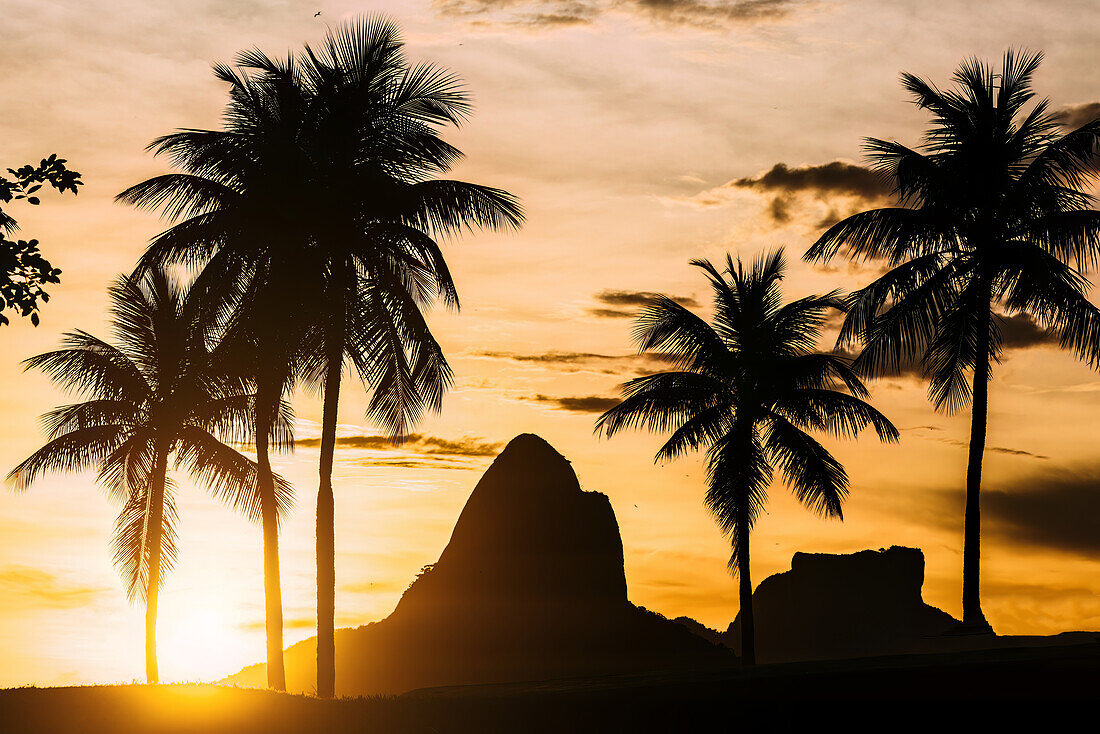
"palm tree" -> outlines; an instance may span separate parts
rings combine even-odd
[[[207,486],[213,494],[254,520],[258,519],[255,464],[221,441],[246,439],[245,424],[254,400],[241,379],[220,370],[218,354],[207,349],[195,326],[196,308],[186,289],[163,269],[154,269],[140,276],[121,277],[110,289],[115,346],[80,330],[65,334],[62,349],[29,358],[25,365],[42,370],[63,387],[80,395],[83,401],[55,409],[43,417],[49,441],[7,475],[18,489],[27,489],[46,470],[77,472],[93,467],[110,497],[123,503],[113,538],[114,556],[131,601],[139,597],[146,603],[146,655],[147,681],[159,681],[156,647],[157,602],[160,584],[176,559],[175,485],[169,475],[169,461],[175,468],[186,467],[193,479]],[[276,495],[284,510],[287,488],[281,478],[275,477]],[[280,414],[281,433],[286,433],[288,419]]]
[[[439,410],[451,371],[422,314],[437,300],[457,309],[457,292],[437,240],[465,229],[519,227],[523,213],[516,199],[502,190],[440,178],[462,155],[440,138],[440,127],[460,124],[469,112],[469,100],[457,77],[435,66],[409,64],[395,25],[377,17],[344,25],[329,33],[321,48],[276,61],[255,50],[239,55],[237,68],[218,67],[217,75],[231,85],[225,131],[182,131],[154,142],[155,151],[169,155],[182,172],[154,178],[120,195],[138,206],[158,208],[181,221],[153,241],[144,261],[201,263],[240,305],[272,292],[269,302],[282,302],[278,324],[294,325],[297,376],[324,394],[317,518],[318,600],[318,696],[334,696],[334,503],[332,477],[339,392],[346,362],[372,391],[367,414],[395,439],[406,433],[427,410]],[[271,312],[252,308],[257,319],[272,321]]]
[[[919,150],[872,138],[865,144],[874,168],[891,179],[899,206],[858,213],[831,227],[806,253],[806,260],[826,262],[841,252],[851,259],[885,261],[891,270],[854,294],[837,345],[865,344],[854,366],[871,376],[895,372],[900,365],[918,362],[930,384],[929,395],[936,409],[955,412],[973,401],[964,522],[963,629],[991,631],[982,611],[979,590],[981,469],[986,437],[989,381],[1002,353],[1001,314],[1029,314],[1092,365],[1100,358],[1100,322],[1080,269],[1094,261],[1100,242],[1100,213],[1092,210],[1087,185],[1096,178],[1100,119],[1065,133],[1043,99],[1026,110],[1033,97],[1031,79],[1043,56],[1007,51],[1000,74],[976,58],[963,63],[954,74],[955,89],[944,91],[911,74],[902,74],[902,84],[934,119]]]
[[[293,391],[298,375],[298,358],[307,325],[302,253],[311,241],[303,213],[308,210],[309,162],[298,140],[309,128],[306,118],[308,108],[292,57],[284,76],[252,74],[226,65],[215,65],[215,76],[231,85],[225,130],[183,130],[157,139],[148,147],[158,155],[167,155],[183,171],[154,177],[123,191],[116,199],[145,208],[159,210],[176,224],[155,238],[140,262],[139,270],[166,264],[203,267],[193,289],[201,305],[203,328],[225,343],[238,371],[252,378],[258,395],[252,420],[259,471],[257,490],[262,518],[268,686],[285,691],[281,580],[278,531],[279,511],[269,453],[271,441],[292,448],[292,436],[274,436],[276,414],[287,409],[283,399]],[[257,57],[255,52],[241,56],[246,61]]]
[[[782,471],[789,487],[803,504],[821,516],[842,518],[842,504],[850,488],[845,468],[806,431],[813,430],[851,438],[870,424],[882,441],[896,441],[899,433],[883,415],[864,401],[869,393],[844,357],[815,351],[826,311],[845,307],[836,293],[802,298],[783,305],[780,284],[786,267],[781,250],[755,260],[750,270],[728,255],[724,273],[707,260],[691,261],[706,273],[714,292],[714,315],[711,325],[668,296],[656,297],[640,313],[634,335],[640,351],[658,350],[668,355],[676,370],[636,378],[623,385],[623,400],[597,419],[596,430],[610,436],[627,427],[643,427],[672,434],[655,456],[658,463],[704,447],[707,451],[708,488],[705,502],[732,543],[731,570],[739,576],[743,662],[755,663],[749,533],[764,506],[775,467]]]

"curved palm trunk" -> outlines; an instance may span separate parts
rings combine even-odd
[[[336,344],[330,347],[327,371],[324,384],[324,401],[319,473],[320,477],[317,504],[316,538],[318,627],[317,646],[317,696],[330,699],[335,693],[334,617],[335,595],[334,499],[332,485],[332,474],[342,366],[342,340],[333,340]]]
[[[156,643],[156,635],[161,559],[163,505],[167,466],[167,452],[158,446],[152,481],[152,485],[149,489],[148,509],[146,513],[146,533],[145,542],[149,548],[149,560],[146,593],[146,660],[147,682],[151,684],[159,683],[159,672]]]
[[[255,414],[255,427],[258,473],[258,491],[260,499],[263,539],[266,637],[267,649],[267,675],[269,687],[279,691],[286,691],[283,651],[283,619],[279,551],[278,520],[274,488],[274,483],[269,454],[269,437],[272,423],[273,407],[278,401],[278,395],[272,400],[270,389],[257,390],[257,402]]]
[[[983,314],[978,326],[976,361],[973,383],[972,423],[966,484],[966,496],[964,526],[963,576],[963,623],[967,626],[991,631],[982,611],[980,596],[980,493],[982,466],[987,431],[988,387],[990,372],[990,338],[991,312],[987,309]]]
[[[741,655],[742,663],[748,665],[754,665],[756,661],[755,650],[755,633],[752,598],[752,587],[750,571],[749,536],[749,529],[747,520],[742,512],[738,518],[736,537],[738,557],[739,597],[741,620]]]

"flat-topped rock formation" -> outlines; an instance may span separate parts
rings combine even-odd
[[[895,546],[884,550],[867,550],[848,555],[794,553],[791,570],[768,577],[753,592],[757,660],[761,662],[781,662],[835,658],[848,658],[939,649],[945,633],[961,623],[957,619],[923,602],[924,556],[920,549]],[[740,650],[740,614],[725,633],[725,643],[735,650]]]
[[[537,680],[578,676],[719,666],[736,662],[730,650],[698,637],[680,625],[631,604],[627,597],[622,544],[615,515],[605,494],[582,491],[570,463],[541,438],[526,433],[513,439],[484,474],[469,498],[438,561],[413,581],[390,616],[371,625],[336,631],[337,694],[397,693],[420,687]],[[286,650],[288,690],[306,692],[315,689],[315,637]],[[264,666],[256,664],[227,679],[229,683],[262,686],[267,682]]]

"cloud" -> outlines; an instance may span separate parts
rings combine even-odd
[[[283,619],[283,625],[284,629],[311,629],[316,627],[318,620],[314,617],[289,617]],[[249,631],[266,630],[266,620],[252,620],[238,623],[237,628]]]
[[[729,182],[726,186],[741,188],[751,188],[771,192],[788,193],[808,192],[821,195],[836,194],[854,196],[864,199],[880,199],[889,195],[891,188],[881,175],[867,168],[841,161],[834,161],[829,163],[792,168],[783,163],[778,163],[767,171],[755,177],[746,177]]]
[[[985,446],[985,453],[996,453],[1014,456],[1028,457],[1040,460],[1048,460],[1050,456],[1036,454],[1025,450],[995,446]],[[949,445],[967,448],[969,447],[969,441],[938,437],[925,437]]]
[[[550,351],[536,354],[495,351],[484,351],[475,355],[485,358],[507,360],[523,363],[532,363],[547,369],[568,372],[579,372],[586,371],[616,375],[631,373],[640,375],[649,374],[662,368],[667,368],[669,357],[661,353],[649,352],[638,354],[614,355],[580,352],[566,352]]]
[[[594,299],[603,305],[588,309],[588,313],[601,318],[633,318],[637,316],[638,310],[662,294],[646,291],[604,290],[594,293]],[[682,296],[670,296],[674,301],[688,308],[698,307],[699,303],[692,297]]]
[[[1019,351],[1051,345],[1058,346],[1060,342],[1057,336],[1041,326],[1029,314],[1021,313],[1013,315],[998,314],[998,324],[1002,338],[1002,344],[1005,351]],[[925,379],[919,360],[903,366],[895,372],[881,376],[884,378],[903,377]],[[826,329],[837,330],[841,328],[845,315],[839,312],[833,311],[827,317],[824,325]],[[853,360],[859,355],[859,347],[851,349],[843,348],[828,352]]]
[[[537,394],[531,397],[523,399],[548,405],[556,409],[572,412],[583,413],[602,413],[620,403],[619,399],[596,395],[584,396],[552,396]]]
[[[1048,345],[1057,345],[1061,342],[1056,335],[1041,326],[1029,315],[1025,313],[1010,315],[1001,315],[998,320],[1004,348],[1009,349],[1027,349],[1032,347]]]
[[[0,597],[24,597],[23,606],[34,607],[46,607],[58,609],[70,609],[84,607],[94,603],[111,590],[105,587],[94,586],[68,580],[63,576],[37,568],[18,566],[10,566],[0,571]]]
[[[987,446],[985,452],[997,453],[1014,456],[1028,457],[1040,460],[1049,460],[1048,456],[1036,454],[1025,450],[996,446]],[[935,436],[918,435],[918,437],[960,447],[969,447],[969,442],[961,440]],[[903,432],[943,432],[942,428],[935,425],[919,425],[900,429]]]
[[[1063,125],[1070,130],[1076,129],[1100,117],[1100,101],[1082,103],[1064,106],[1055,110],[1055,114],[1060,117]]]
[[[424,454],[469,457],[478,457],[495,456],[504,445],[500,442],[486,442],[480,439],[467,437],[457,440],[450,440],[422,434],[407,434],[399,445],[390,438],[385,436],[369,435],[344,436],[336,438],[336,449],[379,450],[384,451],[401,450]],[[313,448],[320,446],[320,438],[296,439],[295,446]]]
[[[702,208],[724,207],[733,200],[736,192],[746,190],[759,192],[771,196],[766,211],[771,221],[779,226],[793,220],[800,197],[810,197],[826,210],[815,223],[816,228],[823,229],[858,211],[887,202],[891,193],[891,186],[885,178],[871,169],[843,161],[837,160],[829,163],[791,167],[784,163],[778,163],[758,175],[739,178],[689,197],[677,198],[673,200]]]
[[[818,4],[807,0],[432,0],[432,5],[441,16],[462,21],[474,26],[550,29],[591,24],[609,15],[623,15],[657,25],[675,27],[693,27],[709,30],[715,30],[739,24],[780,20],[801,7]]]
[[[1007,540],[1069,552],[1095,559],[1100,553],[1100,463],[1080,470],[1052,471],[1021,480],[1005,489],[982,489],[983,516],[990,531]]]

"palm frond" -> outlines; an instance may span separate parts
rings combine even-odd
[[[9,472],[6,479],[20,492],[29,488],[43,472],[76,473],[95,467],[103,462],[126,436],[126,428],[115,425],[100,425],[68,432],[51,440]]]
[[[776,417],[768,423],[763,444],[768,455],[784,474],[787,483],[801,503],[820,516],[843,519],[842,506],[849,493],[849,479],[844,468],[820,443],[785,419]]]

